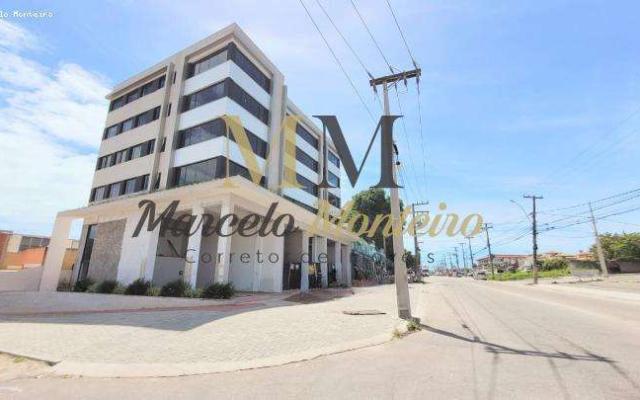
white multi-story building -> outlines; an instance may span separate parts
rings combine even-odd
[[[324,140],[320,130],[288,99],[284,76],[237,25],[233,24],[115,86],[107,97],[110,103],[87,207],[61,212],[56,219],[40,290],[56,290],[64,245],[73,219],[83,219],[79,257],[73,271],[73,279],[116,280],[125,285],[141,277],[159,286],[176,279],[184,279],[197,288],[216,282],[232,282],[238,290],[261,291],[279,291],[290,288],[307,288],[312,274],[311,284],[326,285],[333,281],[349,284],[351,279],[350,248],[355,236],[342,228],[310,232],[320,200],[328,200],[333,214],[340,208],[340,158],[330,139]],[[135,238],[133,233],[142,215],[140,200],[153,200],[159,215],[174,199],[180,201],[175,217],[178,222],[186,215],[200,216],[204,213],[219,217],[234,213],[240,217],[252,213],[264,216],[270,205],[278,202],[276,216],[287,212],[294,217],[296,231],[285,235],[250,236],[209,234],[200,228],[191,235],[160,233],[160,226],[150,231],[144,229]],[[248,162],[224,118],[238,116],[257,160],[253,165],[262,176],[259,183],[252,181]],[[287,164],[285,160],[293,145],[282,126],[286,116],[298,116],[295,126],[295,162]],[[295,166],[295,176],[300,188],[283,186],[286,166]],[[334,188],[318,188],[324,172]]]

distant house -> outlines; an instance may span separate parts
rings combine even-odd
[[[496,272],[502,272],[526,269],[530,267],[532,263],[530,255],[500,254],[493,254],[493,265]],[[477,265],[479,270],[491,270],[491,264],[489,260],[489,255],[481,258],[477,259]]]

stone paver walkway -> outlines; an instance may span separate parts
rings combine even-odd
[[[393,330],[406,325],[395,316],[394,285],[355,289],[355,295],[313,304],[302,304],[285,301],[283,295],[261,295],[235,298],[232,303],[219,301],[204,305],[202,300],[150,298],[160,300],[152,305],[157,309],[150,310],[149,298],[137,298],[130,301],[127,296],[110,295],[93,298],[84,294],[86,313],[70,298],[59,300],[56,307],[43,305],[47,302],[29,301],[19,297],[13,304],[4,293],[0,298],[0,351],[55,362],[54,373],[93,376],[166,376],[225,371],[275,365],[312,358],[322,355],[381,343],[391,339]],[[383,315],[345,315],[343,310],[383,310]],[[417,296],[421,285],[415,285],[410,292]]]

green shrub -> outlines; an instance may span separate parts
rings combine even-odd
[[[207,287],[203,290],[201,296],[202,298],[223,299],[228,299],[234,296],[235,290],[231,283],[224,284],[220,283],[213,283]]]
[[[151,286],[150,282],[143,279],[144,278],[139,278],[128,285],[124,293],[124,294],[129,295],[147,295],[148,292]]]
[[[160,296],[171,297],[189,297],[191,290],[190,285],[181,279],[177,279],[179,280],[172,281],[168,283],[163,286],[160,292]]]
[[[118,284],[114,289],[112,292],[112,294],[117,294],[121,295],[125,294],[126,288],[126,287],[120,284]]]
[[[106,294],[112,294],[118,285],[118,282],[114,280],[107,280],[100,283],[96,286],[95,291],[97,293]]]
[[[160,294],[161,288],[155,286],[151,286],[153,287],[150,287],[147,293],[148,296],[160,296]]]
[[[73,290],[75,292],[87,292],[90,286],[94,284],[93,280],[89,278],[84,278],[86,279],[81,279],[77,281],[74,285]]]
[[[559,258],[550,258],[544,260],[541,265],[541,270],[544,271],[559,270],[566,269],[569,267],[568,263],[565,259]]]

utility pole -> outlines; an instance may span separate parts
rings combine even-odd
[[[403,319],[412,319],[408,286],[406,265],[404,261],[404,250],[402,230],[402,221],[400,221],[400,204],[398,188],[390,188],[391,196],[391,203],[394,261],[394,274],[396,289],[398,313],[399,317]],[[378,85],[382,85],[383,89],[384,105],[384,115],[390,115],[388,88],[389,84],[397,84],[398,80],[406,83],[407,79],[414,78],[419,79],[421,72],[419,68],[414,70],[403,72],[378,78],[371,79],[370,84],[375,91]],[[394,181],[396,181],[396,170],[399,163],[396,156],[396,163],[393,169]]]
[[[463,242],[459,243],[461,250],[463,261],[463,266],[465,270],[467,269],[466,254],[465,256],[464,242]]]
[[[601,275],[606,278],[608,277],[608,272],[604,255],[602,247],[597,228],[596,221],[593,211],[592,206],[590,201],[589,203],[589,207],[595,240],[596,244],[599,262],[601,270]]]
[[[494,266],[493,261],[493,256],[491,250],[490,239],[488,230],[493,228],[492,224],[486,223],[484,223],[484,229],[486,236],[487,246],[489,257],[489,261],[491,270],[492,278],[496,277],[495,276]]]
[[[460,267],[458,251],[458,247],[454,247],[454,249],[455,253],[454,253],[456,261],[456,267],[459,271]]]
[[[537,233],[536,206],[536,200],[543,199],[543,196],[529,195],[523,195],[523,198],[532,199],[532,223],[533,245],[533,283],[536,284],[538,283],[538,271],[537,252],[538,248],[537,241]]]
[[[466,237],[468,241],[469,253],[471,265],[471,269],[473,269],[474,263],[473,254],[471,245],[471,241],[472,237],[470,236],[466,236]]]

